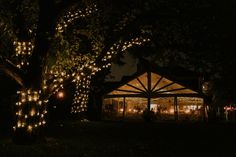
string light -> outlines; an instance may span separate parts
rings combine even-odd
[[[16,55],[15,53],[17,60],[17,67],[22,69],[23,68],[29,65],[29,62],[28,61],[30,56],[31,56],[34,46],[32,42],[30,41],[14,41],[13,44],[15,47]]]
[[[103,44],[93,41],[92,42],[92,49],[95,53],[95,55],[91,53],[85,54],[78,54],[74,52],[69,52],[67,56],[59,56],[56,60],[56,64],[51,67],[45,71],[44,75],[44,79],[42,87],[42,91],[46,96],[52,93],[53,94],[57,93],[59,90],[63,89],[63,84],[66,80],[70,79],[75,82],[76,88],[75,92],[72,106],[71,113],[78,113],[87,110],[88,97],[90,89],[90,84],[92,76],[104,68],[110,68],[112,60],[119,52],[123,53],[128,48],[134,45],[140,45],[150,40],[140,37],[124,42],[120,41],[116,43],[108,50],[106,54],[102,59],[102,64],[97,65],[96,61],[101,52],[101,47]],[[17,122],[13,129],[21,128],[25,128],[27,131],[32,132],[36,128],[45,124],[46,105],[48,101],[47,99],[41,101],[41,91],[22,90],[18,92],[19,100],[16,104],[17,108],[16,117],[17,115]],[[76,19],[86,17],[90,15],[97,10],[96,5],[92,5],[84,10],[70,10],[66,15],[61,18],[57,24],[56,28],[57,34],[62,34],[69,25],[73,23]],[[14,42],[16,52],[16,56],[19,60],[17,65],[19,68],[23,68],[29,64],[28,60],[32,53],[34,47],[32,42],[18,42]]]
[[[73,101],[71,113],[77,113],[85,111],[87,111],[88,94],[90,89],[89,87],[90,83],[90,77],[88,76],[84,77],[80,78],[82,79],[76,80],[76,90],[74,95],[74,99]]]
[[[104,63],[102,66],[102,68],[109,68],[111,66],[111,62],[114,57],[116,56],[119,51],[121,51],[121,53],[125,52],[125,50],[126,50],[134,45],[141,45],[145,43],[150,41],[150,39],[149,38],[137,37],[130,40],[131,41],[126,41],[124,42],[120,41],[116,43],[113,44],[113,45],[102,59],[102,60]]]
[[[78,55],[72,52],[68,58],[62,57],[57,59],[57,62],[48,73],[49,78],[53,79],[52,83],[53,84],[49,85],[52,91],[54,90],[54,93],[58,92],[63,87],[62,85],[63,81],[72,78],[73,82],[75,82],[76,88],[75,92],[72,106],[71,113],[77,113],[82,112],[87,110],[88,96],[90,89],[90,84],[92,76],[96,74],[99,71],[104,68],[110,68],[112,59],[116,56],[119,51],[123,52],[128,48],[134,45],[140,45],[151,40],[147,39],[144,38],[140,37],[138,37],[140,38],[136,38],[129,40],[131,41],[122,42],[120,41],[112,46],[106,54],[102,59],[103,63],[100,67],[96,65],[96,63],[95,62],[98,56],[97,55],[92,57],[88,54],[84,55]],[[73,71],[67,70],[69,69],[74,69]],[[61,64],[61,62],[65,61],[64,64]]]
[[[117,51],[121,48],[121,52],[124,52],[125,50],[133,45],[140,45],[145,42],[150,40],[149,39],[136,38],[130,40],[132,41],[127,41],[123,43],[115,43],[106,54],[102,60],[105,64],[100,67],[96,66],[95,60],[97,56],[96,57],[92,57],[84,55],[72,55],[68,64],[60,64],[60,59],[58,60],[56,65],[47,73],[47,77],[43,82],[43,90],[47,90],[49,89],[55,93],[62,89],[64,80],[68,79],[72,77],[74,82],[75,82],[76,86],[75,96],[73,101],[71,113],[77,113],[88,110],[87,109],[88,95],[90,90],[89,86],[91,81],[91,76],[95,75],[99,71],[103,68],[108,68],[112,65],[110,62],[118,52]],[[45,120],[41,120],[34,124],[28,124],[28,121],[25,121],[30,118],[41,114],[37,114],[34,108],[31,109],[30,113],[26,114],[22,114],[22,108],[20,108],[16,114],[19,120],[14,128],[28,127],[27,131],[32,131],[33,128],[45,124]],[[15,104],[19,106],[23,106],[30,102],[36,102],[40,107],[43,101],[38,101],[39,96],[35,95],[31,95],[31,92],[21,92],[21,100]],[[31,55],[30,49],[32,51],[33,47],[31,42],[26,43],[26,42],[21,43],[17,42],[18,46],[17,47],[17,56],[22,55],[27,55],[25,54]],[[70,66],[77,70],[73,72],[68,73],[64,68]],[[40,117],[43,118],[46,113],[46,109]],[[52,83],[47,83],[52,79],[53,79]]]
[[[63,91],[59,91],[57,94],[57,96],[60,100],[61,99],[64,97],[64,92]]]
[[[40,97],[41,91],[34,91],[30,89],[27,90],[17,91],[18,96],[20,101],[16,102],[16,116],[17,122],[15,126],[12,128],[15,130],[20,129],[24,129],[28,131],[28,132],[32,132],[32,131],[40,126],[44,125],[46,122],[44,118],[46,113],[47,113],[46,109],[46,105],[43,105],[42,100],[40,100]]]
[[[83,18],[90,15],[91,14],[96,11],[97,11],[96,4],[94,4],[90,7],[89,7],[84,10],[82,10],[78,9],[74,11],[70,11],[64,16],[60,20],[56,27],[57,32],[60,33],[64,32],[64,31],[69,25],[70,24],[75,21],[75,20],[79,18]]]
[[[74,80],[76,83],[76,91],[74,97],[72,108],[72,113],[78,113],[84,111],[86,111],[87,107],[89,90],[90,90],[89,86],[91,81],[91,77],[94,75],[103,68],[107,68],[111,66],[111,63],[109,62],[108,61],[111,61],[115,56],[118,52],[117,51],[121,46],[122,48],[122,52],[133,45],[140,45],[146,42],[150,41],[150,39],[145,39],[140,37],[140,38],[131,39],[131,41],[124,42],[122,46],[121,41],[120,44],[115,43],[106,54],[103,59],[103,61],[106,61],[109,63],[107,63],[100,68],[101,67],[97,67],[94,61],[90,61],[90,64],[83,65],[82,68],[79,69],[82,70],[85,68],[89,68],[90,69],[90,73],[85,76],[87,76],[86,78],[80,70],[80,72],[81,76],[76,76],[80,79],[74,79]]]

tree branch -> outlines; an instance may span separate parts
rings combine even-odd
[[[1,55],[0,57],[0,71],[4,72],[5,74],[17,82],[20,86],[24,87],[24,74],[22,70],[17,67],[10,61],[6,59],[4,59]]]

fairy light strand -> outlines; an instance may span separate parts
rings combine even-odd
[[[32,54],[32,52],[34,48],[34,44],[30,41],[14,41],[13,45],[15,46],[15,50],[16,54],[15,55],[17,59],[17,67],[22,69],[29,65],[29,61],[28,63],[29,58]]]
[[[122,43],[120,40],[118,43],[113,44],[113,45],[102,59],[102,60],[104,63],[102,66],[102,68],[107,68],[111,66],[111,60],[116,56],[119,51],[121,51],[121,53],[125,52],[125,50],[126,50],[134,45],[141,45],[145,43],[150,41],[150,39],[148,38],[138,37],[140,38],[136,37],[138,38],[134,38],[129,41],[126,41]]]
[[[125,42],[122,45],[121,41],[119,44],[114,44],[108,52],[107,52],[102,61],[105,61],[109,63],[103,64],[101,68],[97,67],[95,63],[93,62],[90,63],[92,64],[83,65],[81,69],[79,70],[83,70],[83,68],[87,68],[90,67],[91,72],[85,76],[84,75],[83,71],[80,71],[80,75],[76,75],[78,79],[74,79],[74,80],[76,83],[76,89],[72,106],[72,110],[71,113],[78,113],[84,111],[86,111],[88,101],[88,97],[90,89],[89,87],[91,80],[91,76],[95,75],[95,74],[103,68],[109,68],[111,65],[110,61],[117,55],[119,49],[121,48],[121,52],[123,52],[128,48],[134,45],[140,45],[145,43],[146,42],[150,41],[150,39],[146,39],[141,37],[139,38],[135,38]]]
[[[73,101],[71,113],[77,113],[85,111],[87,111],[88,96],[90,88],[89,85],[90,87],[90,83],[91,77],[89,76],[85,76],[83,77],[82,77],[78,79],[76,79],[76,90],[74,95],[74,99]]]
[[[47,101],[42,101],[40,97],[41,91],[34,91],[30,89],[27,90],[17,91],[18,96],[20,101],[16,102],[16,117],[17,121],[15,126],[13,126],[13,128],[16,132],[17,129],[24,129],[30,132],[34,131],[35,129],[40,127],[46,124],[45,115],[46,113],[47,115],[46,106]]]
[[[70,24],[72,23],[77,19],[86,17],[90,15],[94,12],[98,10],[97,9],[96,4],[94,4],[90,7],[89,7],[84,10],[82,10],[78,9],[74,11],[70,11],[64,16],[63,17],[57,25],[56,28],[57,32],[60,33],[64,32],[64,31],[69,25]]]
[[[141,37],[139,38],[134,38],[129,41],[123,42],[119,41],[113,45],[102,59],[103,66],[98,66],[95,62],[100,53],[99,52],[99,44],[93,44],[93,51],[96,52],[96,55],[87,54],[85,55],[79,55],[75,53],[70,54],[67,58],[62,58],[58,59],[55,65],[45,72],[45,77],[43,82],[42,89],[38,91],[30,90],[32,89],[22,90],[17,92],[19,100],[16,104],[16,114],[17,120],[14,130],[21,129],[25,129],[29,132],[33,131],[46,123],[45,116],[47,114],[46,105],[49,100],[43,100],[46,98],[42,98],[42,93],[46,93],[51,90],[54,94],[60,90],[63,86],[64,81],[72,78],[74,83],[75,81],[76,89],[71,110],[71,113],[77,113],[87,111],[88,95],[89,95],[91,79],[97,72],[105,68],[110,68],[112,59],[120,52],[124,52],[128,48],[134,45],[140,45],[150,40]],[[62,18],[61,18],[56,27],[57,33],[63,33],[68,26],[74,22],[77,18],[83,18],[88,16],[97,10],[96,5],[92,5],[94,6],[87,8],[84,10],[79,10],[71,11]],[[15,41],[14,43],[16,54],[18,60],[17,67],[22,68],[29,65],[28,59],[32,54],[34,47],[33,42],[29,41]],[[65,62],[62,63],[63,59],[67,61]]]

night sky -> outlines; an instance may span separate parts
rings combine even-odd
[[[127,76],[131,75],[137,71],[137,67],[138,59],[133,57],[133,56],[128,53],[126,53],[122,59],[123,63],[124,61],[125,63],[124,65],[120,65],[113,63],[111,67],[111,73],[106,77],[106,81],[119,81],[121,80],[123,76]]]

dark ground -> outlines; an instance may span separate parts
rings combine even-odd
[[[0,157],[11,156],[32,156],[36,157],[41,156],[67,156],[90,157],[140,157],[187,156],[189,157],[194,156],[201,157],[205,156],[216,157],[236,156],[236,124],[223,123],[217,124],[193,123],[176,123],[172,122],[164,123],[127,122],[126,122],[76,122],[70,122],[56,123],[47,130],[45,139],[32,145],[17,145],[13,143],[9,137],[1,136],[0,143]]]

